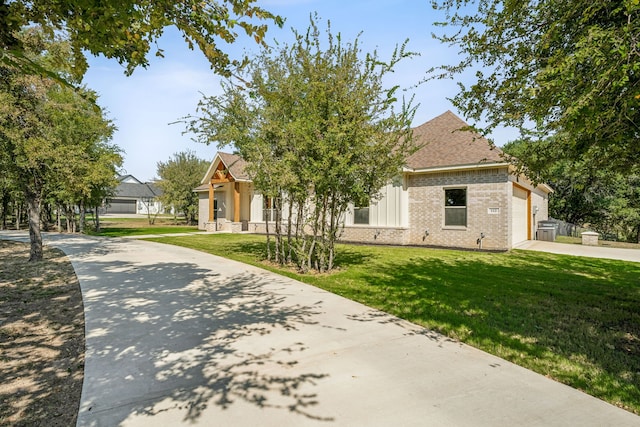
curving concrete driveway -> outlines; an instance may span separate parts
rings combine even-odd
[[[568,255],[629,261],[634,262],[640,262],[640,250],[636,249],[615,248],[599,246],[587,246],[575,244],[567,244],[536,240],[531,240],[523,243],[516,247],[516,249],[529,250]]]
[[[508,362],[380,312],[310,286],[250,266],[187,249],[150,242],[48,234],[44,240],[68,253],[80,280],[85,306],[87,347],[84,384],[78,426],[166,426],[189,425],[216,426],[588,426],[639,426],[639,417]],[[0,238],[28,239],[25,234],[0,232]]]

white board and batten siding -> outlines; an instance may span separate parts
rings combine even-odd
[[[408,227],[408,217],[409,201],[408,194],[404,186],[403,178],[399,177],[381,189],[379,199],[371,203],[369,207],[369,226],[390,227]],[[263,222],[263,206],[264,202],[263,195],[255,191],[251,195],[250,222]],[[345,225],[353,227],[354,221],[353,207],[350,207],[347,212],[345,220]],[[286,219],[288,213],[286,203],[283,207],[283,219]]]
[[[369,224],[366,226],[385,227],[407,227],[408,223],[409,197],[402,177],[398,177],[382,188],[377,199],[371,202],[369,206]],[[353,207],[350,207],[347,212],[345,226],[354,226],[354,220]]]

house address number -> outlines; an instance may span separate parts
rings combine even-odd
[[[500,208],[494,207],[496,208],[490,208],[492,207],[488,208],[488,214],[492,215],[496,215],[500,213]]]

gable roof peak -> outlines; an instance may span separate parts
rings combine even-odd
[[[119,174],[118,179],[120,182],[127,183],[141,184],[143,183],[134,176],[130,174],[125,174],[127,175],[120,175]]]
[[[240,155],[222,152],[217,152],[210,165],[201,182],[201,185],[207,184],[213,175],[219,158],[220,161],[228,171],[235,181],[245,182],[252,181],[245,170],[246,162]]]

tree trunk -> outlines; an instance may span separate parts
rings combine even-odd
[[[313,212],[313,221],[311,241],[307,253],[307,269],[310,270],[314,267],[314,255],[316,251],[316,247],[318,238],[318,233],[320,217],[320,213],[319,209],[321,209],[317,201]],[[317,266],[317,255],[315,258],[315,266]]]
[[[42,203],[44,204],[41,204],[40,212],[40,216],[41,230],[44,231],[49,231],[49,226],[52,221],[51,205],[47,203]]]
[[[286,262],[289,265],[292,261],[292,228],[293,206],[293,201],[290,197],[289,204],[288,214],[287,229],[287,246],[288,244]]]
[[[29,231],[31,248],[29,262],[34,262],[41,261],[43,257],[42,239],[40,227],[40,217],[41,197],[37,192],[27,191],[26,194],[26,199],[28,207]]]
[[[320,272],[324,272],[326,268],[327,230],[327,214],[329,199],[327,195],[324,195],[322,200],[321,213],[320,233],[321,239],[321,245],[317,255],[318,259],[318,263],[317,270]]]
[[[294,238],[295,244],[295,261],[301,272],[306,273],[308,270],[307,265],[308,267],[306,252],[306,248],[309,241],[304,233],[304,229],[303,219],[305,214],[304,209],[307,200],[297,202],[297,213]]]
[[[74,215],[71,208],[67,205],[66,207],[65,205],[66,232],[69,233],[73,232],[74,222]]]
[[[16,213],[15,220],[15,224],[16,230],[20,230],[21,211],[21,207],[19,203],[18,205],[17,203],[15,213]]]
[[[279,196],[274,198],[274,211],[275,217],[274,221],[275,235],[275,247],[274,251],[275,255],[275,262],[281,265],[285,262],[282,256],[284,251],[282,247],[282,241],[281,218],[281,200]]]
[[[7,230],[7,213],[9,202],[9,197],[7,193],[5,193],[4,195],[3,193],[2,204],[2,222],[1,229],[5,230],[6,228]]]
[[[80,234],[84,233],[86,224],[85,204],[84,200],[81,200],[79,204],[79,209],[80,213],[79,218],[79,228],[78,230]]]
[[[151,207],[152,199],[143,199],[143,203],[145,204],[147,213],[148,221],[149,225],[153,225],[155,224],[155,220],[159,212],[159,211],[152,215],[151,211]]]
[[[94,215],[95,229],[96,233],[100,233],[100,221],[99,212],[100,206],[96,206]]]
[[[269,220],[268,215],[265,219],[266,242],[266,257],[267,261],[271,261],[271,254],[270,241]]]

